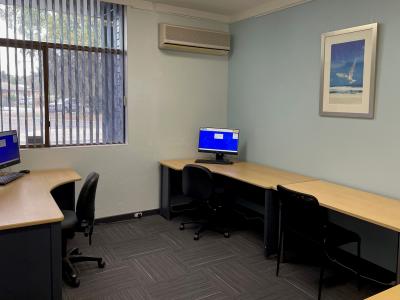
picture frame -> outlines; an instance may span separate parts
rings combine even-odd
[[[361,118],[374,119],[375,93],[375,79],[378,27],[378,23],[371,24],[325,33],[321,35],[321,84],[320,107],[320,116]]]

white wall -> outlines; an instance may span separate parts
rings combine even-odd
[[[159,170],[158,163],[160,159],[192,157],[196,155],[196,139],[198,128],[203,125],[218,126],[226,126],[228,62],[228,58],[173,52],[166,52],[158,50],[158,23],[163,22],[228,31],[228,26],[210,21],[182,17],[128,8],[127,17],[128,58],[127,62],[128,130],[128,145],[39,149],[22,150],[22,165],[17,168],[41,169],[63,167],[70,167],[75,169],[84,177],[93,169],[100,173],[100,179],[96,207],[96,218],[158,208],[159,204]]]
[[[400,1],[396,0],[315,0],[306,4],[283,11],[233,24],[230,29],[234,43],[229,69],[229,103],[228,114],[229,126],[241,129],[241,159],[275,166],[300,173],[400,199],[399,179],[400,161],[399,117],[400,105],[398,87],[398,77],[395,73],[400,65],[398,32],[400,27]],[[372,23],[379,22],[375,116],[374,120],[347,118],[328,118],[319,116],[320,61],[320,39],[321,33]],[[389,269],[394,269],[397,238],[394,232],[339,214],[331,214],[334,221],[360,234],[362,241],[362,257]]]

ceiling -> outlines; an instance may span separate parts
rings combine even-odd
[[[154,4],[157,10],[158,10],[190,15],[195,17],[208,18],[226,23],[230,23],[256,16],[268,14],[280,10],[305,3],[313,0],[146,0]]]
[[[264,4],[267,0],[155,0],[154,2],[192,9],[199,10],[211,13],[226,15],[234,15],[247,10],[254,7]],[[271,0],[268,1],[271,2]]]

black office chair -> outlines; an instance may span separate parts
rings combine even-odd
[[[199,210],[206,220],[204,221],[196,221],[182,222],[180,225],[180,230],[183,230],[187,224],[198,224],[201,226],[195,230],[194,240],[198,240],[201,232],[203,232],[208,229],[211,229],[224,235],[224,237],[229,238],[230,234],[225,228],[220,228],[218,225],[223,217],[221,213],[223,206],[222,200],[217,197],[212,173],[205,167],[193,164],[188,164],[183,168],[182,179],[182,188],[184,196],[191,198],[193,201],[198,203]]]
[[[83,232],[85,236],[89,238],[89,246],[92,241],[91,237],[93,232],[95,213],[95,198],[99,174],[92,172],[87,177],[79,195],[76,208],[76,212],[71,210],[63,210],[64,218],[61,224],[62,230],[62,244],[63,266],[63,278],[68,284],[74,287],[78,287],[80,283],[76,270],[73,265],[74,263],[88,261],[93,261],[97,262],[99,268],[105,268],[105,263],[101,257],[93,257],[83,256],[80,252],[78,248],[74,248],[68,251],[67,250],[67,239],[72,239],[76,232]]]
[[[319,280],[318,299],[321,299],[322,286],[325,267],[328,260],[332,258],[330,251],[342,245],[350,243],[357,243],[357,255],[358,259],[357,266],[357,274],[358,286],[360,286],[360,246],[361,240],[359,235],[335,224],[329,222],[326,208],[320,207],[318,200],[313,196],[293,191],[278,185],[278,189],[281,209],[279,238],[276,276],[279,276],[279,269],[282,255],[284,255],[284,239],[287,234],[295,235],[297,238],[314,246],[321,254],[320,276]]]

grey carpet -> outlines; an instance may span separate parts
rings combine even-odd
[[[193,241],[193,230],[188,228],[180,232],[178,220],[168,221],[159,216],[150,216],[139,219],[109,224],[96,225],[93,237],[93,245],[89,247],[87,239],[79,235],[69,242],[69,247],[78,246],[85,255],[103,256],[107,264],[105,269],[98,269],[96,263],[77,263],[81,284],[79,288],[63,287],[63,299],[135,299],[142,300],[158,299],[162,300],[205,299],[209,300],[230,299],[248,300],[253,299],[316,299],[318,279],[318,267],[289,263],[282,264],[280,277],[275,276],[276,259],[264,259],[262,239],[258,232],[247,230],[233,232],[231,237],[227,239],[217,233],[207,232],[197,241]],[[323,300],[341,300],[362,299],[377,292],[379,288],[367,282],[363,284],[362,289],[358,291],[355,281],[351,278],[338,285],[323,287]]]

